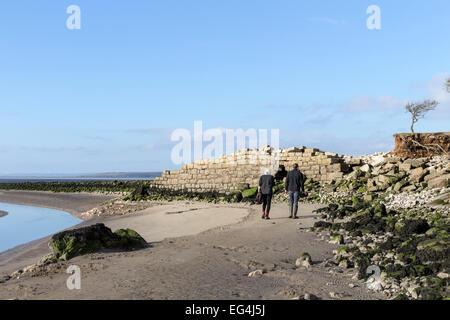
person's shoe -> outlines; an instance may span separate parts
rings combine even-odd
[[[271,220],[270,219],[269,215],[266,215],[265,219],[267,220]]]
[[[290,215],[289,218],[293,218],[293,207],[291,204],[289,207],[290,211]]]
[[[264,211],[263,210],[262,217],[260,218],[265,219],[266,215]]]

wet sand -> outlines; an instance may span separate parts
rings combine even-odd
[[[108,195],[85,193],[59,193],[39,191],[0,191],[0,202],[4,202],[13,204],[34,206],[43,207],[65,211],[70,213],[77,218],[81,218],[81,213],[93,208],[117,196],[112,195]]]

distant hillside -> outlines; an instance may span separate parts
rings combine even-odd
[[[122,179],[126,179],[147,178],[154,178],[160,176],[162,172],[109,172],[107,173],[98,173],[86,175],[77,176],[76,178],[86,178],[90,179],[97,178],[102,178],[115,179],[113,178]]]

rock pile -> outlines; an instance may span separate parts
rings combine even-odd
[[[416,193],[409,192],[409,193],[388,194],[385,198],[386,207],[395,209],[408,208],[414,208],[419,206],[423,206],[431,203],[440,204],[444,204],[445,202],[443,199],[442,201],[436,200],[443,196],[447,195],[450,196],[450,188],[443,188],[439,189],[426,189]]]
[[[331,242],[342,245],[335,253],[335,264],[343,268],[354,269],[356,278],[367,280],[369,278],[368,267],[377,268],[381,271],[380,282],[375,287],[390,297],[396,296],[405,298],[422,299],[441,299],[450,297],[448,276],[450,269],[450,226],[448,212],[433,208],[423,208],[394,210],[387,208],[381,201],[365,202],[360,199],[353,199],[339,204],[332,204],[318,211],[324,220],[316,222],[313,227],[314,231],[328,230]]]
[[[450,162],[448,157],[424,158],[413,159],[393,157],[387,154],[377,154],[370,157],[364,157],[356,158],[350,157],[344,158],[352,170],[348,175],[344,176],[345,180],[351,182],[347,185],[348,189],[355,190],[360,188],[369,192],[384,191],[412,191],[421,190],[427,188],[445,188],[450,186]]]

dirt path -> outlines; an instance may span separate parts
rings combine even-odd
[[[55,265],[42,274],[34,277],[25,276],[18,280],[10,280],[0,285],[0,298],[55,299],[292,299],[308,293],[323,299],[331,299],[330,292],[338,293],[344,299],[373,299],[385,297],[367,290],[364,284],[352,279],[352,272],[326,267],[324,262],[332,257],[332,250],[338,247],[322,240],[307,229],[314,223],[316,215],[311,212],[319,205],[301,205],[299,220],[286,219],[287,204],[277,204],[272,207],[271,220],[262,220],[255,206],[248,208],[250,214],[240,222],[231,225],[219,227],[194,235],[165,239],[149,248],[134,252],[104,253],[93,254],[75,258],[68,262]],[[65,284],[68,276],[65,272],[69,265],[78,265],[81,269],[81,290],[68,290]],[[310,269],[295,268],[295,260],[301,252],[309,252],[314,263]],[[180,215],[190,215],[195,204],[185,205]],[[250,271],[263,269],[267,272],[260,276],[248,277]],[[120,226],[120,219],[114,219],[115,226]],[[168,217],[173,212],[173,208],[166,211]],[[220,210],[228,210],[229,206],[223,206]],[[351,289],[350,283],[357,285]]]

